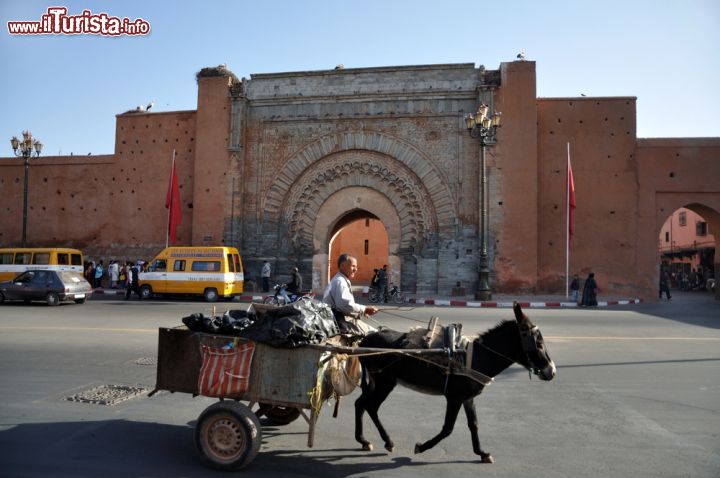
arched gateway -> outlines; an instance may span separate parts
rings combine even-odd
[[[415,292],[417,288],[417,256],[424,255],[432,260],[439,227],[451,223],[455,215],[451,192],[431,162],[408,144],[383,133],[363,130],[346,132],[325,136],[307,145],[287,160],[286,165],[273,181],[264,201],[264,211],[269,223],[278,222],[280,231],[287,231],[289,255],[304,258],[311,257],[313,289],[318,290],[324,288],[328,278],[328,246],[339,222],[355,211],[364,211],[380,219],[388,230],[389,248],[389,265],[399,277],[402,289]]]

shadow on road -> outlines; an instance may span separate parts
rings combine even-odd
[[[715,299],[711,293],[698,291],[684,292],[673,290],[670,301],[664,299],[658,302],[645,303],[638,306],[633,306],[633,310],[639,313],[651,315],[696,326],[720,329],[720,301]]]
[[[0,468],[3,476],[23,477],[40,476],[88,478],[142,476],[165,477],[190,476],[196,477],[215,476],[221,473],[202,464],[193,446],[193,427],[121,420],[105,421],[23,424],[0,432]],[[268,441],[278,432],[271,428],[264,431],[263,448],[255,460],[245,471],[253,475],[279,476],[343,477],[374,472],[408,467],[408,474],[413,474],[410,468],[438,463],[407,457],[389,456],[385,453],[366,453],[357,448],[316,450],[303,448],[296,450],[273,450]],[[461,460],[450,463],[479,463],[479,460]]]

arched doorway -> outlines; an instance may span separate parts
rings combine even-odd
[[[364,210],[356,210],[343,217],[336,227],[336,231],[331,237],[329,255],[329,278],[337,272],[337,259],[341,254],[346,253],[353,255],[358,260],[358,271],[353,281],[353,285],[369,285],[375,269],[387,264],[388,260],[388,234],[381,220],[371,213]]]
[[[658,248],[660,256],[661,268],[668,271],[671,281],[671,288],[687,291],[696,290],[705,291],[708,278],[717,278],[717,269],[716,264],[719,259],[716,254],[718,244],[714,232],[718,230],[717,226],[720,215],[711,208],[697,203],[692,203],[679,208],[672,212],[665,221],[660,230],[658,240]],[[714,221],[717,227],[711,227]]]
[[[346,251],[337,251],[332,248],[333,241],[342,230],[358,222],[360,227],[364,227],[366,219],[375,221],[375,225],[384,230],[387,238],[386,255],[387,260],[380,265],[387,264],[391,271],[391,280],[399,282],[402,274],[399,252],[401,240],[401,220],[395,207],[385,195],[371,188],[359,187],[349,187],[340,190],[331,195],[319,208],[313,228],[313,246],[312,287],[317,293],[322,292],[327,284],[332,271],[336,270],[336,261],[339,254]],[[364,238],[360,249],[364,252]],[[359,263],[364,254],[360,254],[358,258]],[[373,267],[368,267],[371,275]]]

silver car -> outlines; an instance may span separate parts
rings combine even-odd
[[[73,301],[79,304],[84,303],[91,295],[93,290],[90,284],[80,273],[72,271],[40,270],[29,270],[19,275],[10,281],[0,283],[0,303],[12,300],[21,300],[27,303],[31,301],[44,301],[50,306],[55,306],[64,301]]]

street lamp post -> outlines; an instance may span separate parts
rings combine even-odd
[[[15,156],[24,158],[24,179],[23,202],[23,215],[22,232],[21,244],[24,248],[26,244],[27,209],[29,160],[31,157],[34,149],[36,157],[40,155],[43,145],[38,139],[33,140],[32,135],[28,130],[22,133],[23,138],[22,141],[14,136],[10,140]]]
[[[492,296],[489,280],[489,269],[487,248],[488,228],[488,192],[485,150],[486,146],[493,146],[496,142],[496,132],[500,125],[501,112],[495,112],[488,116],[489,106],[481,103],[475,115],[470,114],[465,117],[466,125],[471,137],[479,139],[481,144],[480,153],[480,223],[480,251],[478,284],[475,296],[475,300],[490,300]]]

